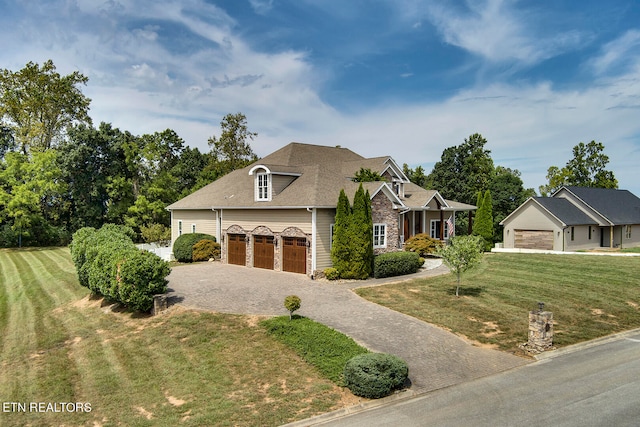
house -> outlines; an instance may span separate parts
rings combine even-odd
[[[533,197],[528,199],[501,222],[504,227],[504,248],[540,249],[562,251],[593,249],[600,247],[615,248],[640,246],[640,199],[627,190],[564,186],[550,197]]]
[[[184,233],[202,232],[214,235],[221,244],[222,262],[233,264],[313,275],[331,266],[332,229],[340,190],[344,189],[351,201],[359,185],[352,179],[361,168],[370,169],[384,177],[384,181],[362,183],[369,192],[372,204],[374,253],[401,250],[404,240],[418,233],[428,232],[435,238],[448,239],[447,220],[458,211],[475,210],[475,206],[445,200],[437,191],[424,189],[410,182],[396,162],[390,157],[365,158],[347,148],[291,143],[248,166],[230,173],[166,208],[171,212],[172,242]]]

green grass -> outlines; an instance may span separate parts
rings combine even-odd
[[[566,255],[488,254],[479,268],[462,276],[461,297],[455,298],[455,276],[451,274],[443,276],[357,290],[358,294],[372,301],[450,330],[471,340],[512,352],[518,352],[518,345],[528,341],[528,311],[537,310],[539,300],[544,302],[546,310],[554,313],[554,345],[561,347],[622,331],[640,327],[640,258],[629,257]]]
[[[358,354],[368,353],[367,349],[357,344],[354,340],[335,330],[305,317],[294,315],[291,321],[288,316],[272,318],[261,322],[268,332],[277,339],[293,349],[306,361],[317,368],[322,374],[340,386],[344,386],[343,375],[344,367],[347,361]]]
[[[632,248],[624,248],[620,250],[620,252],[627,253],[640,253],[640,247],[634,247]]]
[[[79,285],[67,248],[30,250],[0,250],[0,402],[88,402],[92,406],[89,413],[0,412],[0,426],[94,425],[107,426],[236,426],[273,426],[319,414],[340,407],[342,399],[352,399],[349,394],[321,375],[284,344],[270,336],[255,317],[199,312],[176,307],[157,317],[114,311]]]

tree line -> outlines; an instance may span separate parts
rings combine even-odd
[[[220,122],[221,134],[208,139],[209,152],[188,147],[175,131],[167,129],[150,134],[136,135],[103,122],[95,128],[88,113],[91,100],[82,93],[81,86],[87,84],[89,78],[77,72],[62,76],[50,60],[41,65],[30,62],[18,72],[0,69],[0,246],[67,244],[74,231],[86,226],[100,228],[105,222],[130,226],[140,239],[151,241],[168,239],[170,217],[165,207],[233,170],[243,167],[258,159],[249,144],[258,134],[248,130],[246,118],[242,113],[228,114]],[[482,227],[486,239],[501,240],[500,221],[536,191],[531,188],[524,188],[519,170],[494,165],[485,137],[477,133],[466,138],[462,144],[446,148],[428,176],[420,165],[413,170],[405,164],[402,169],[412,182],[425,188],[438,190],[444,198],[468,204],[481,203],[491,207],[490,227]],[[564,185],[618,188],[614,173],[605,169],[608,162],[603,143],[592,141],[587,144],[581,142],[573,148],[573,158],[563,167],[551,166],[547,173],[548,184],[539,187],[541,195],[549,195]],[[467,234],[469,220],[465,214],[459,214],[456,220],[456,234]],[[364,181],[378,178],[364,174],[357,180]]]
[[[88,114],[90,101],[79,89],[88,79],[78,72],[61,77],[51,60],[41,66],[30,62],[21,71],[0,70],[0,247],[27,245],[33,246],[67,244],[74,231],[86,226],[100,228],[105,222],[130,226],[137,234],[137,238],[153,241],[165,239],[170,232],[170,217],[167,206],[234,169],[243,167],[257,159],[248,142],[258,135],[248,130],[245,116],[241,113],[226,115],[221,122],[221,135],[209,138],[209,153],[188,147],[175,131],[168,129],[150,134],[136,135],[103,122],[95,128]]]

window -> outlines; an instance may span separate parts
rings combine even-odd
[[[178,235],[181,236],[182,234],[182,222],[180,219],[178,222]]]
[[[270,200],[269,183],[269,175],[265,173],[258,173],[256,176],[256,200],[261,201],[266,201]]]
[[[444,227],[444,236],[442,239],[440,235],[441,224],[440,220],[431,220],[430,223],[430,238],[445,240],[449,238],[449,229],[448,224],[445,220]]]
[[[386,224],[374,224],[373,229],[373,248],[381,248],[386,247]]]
[[[626,239],[631,239],[631,225],[626,225],[625,228],[625,235]]]
[[[575,236],[574,233],[575,229],[572,225],[571,230],[571,241],[574,241]]]
[[[330,225],[330,234],[329,247],[331,250],[333,243],[333,238],[334,228],[335,224],[333,223],[331,224]]]
[[[588,239],[591,240],[592,238],[592,230],[590,226],[589,225],[588,232]]]
[[[192,224],[191,227],[191,231],[192,233],[196,233],[196,224]]]

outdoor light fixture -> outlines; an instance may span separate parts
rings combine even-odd
[[[545,303],[543,302],[538,302],[538,304],[539,312],[545,311],[544,310]]]

